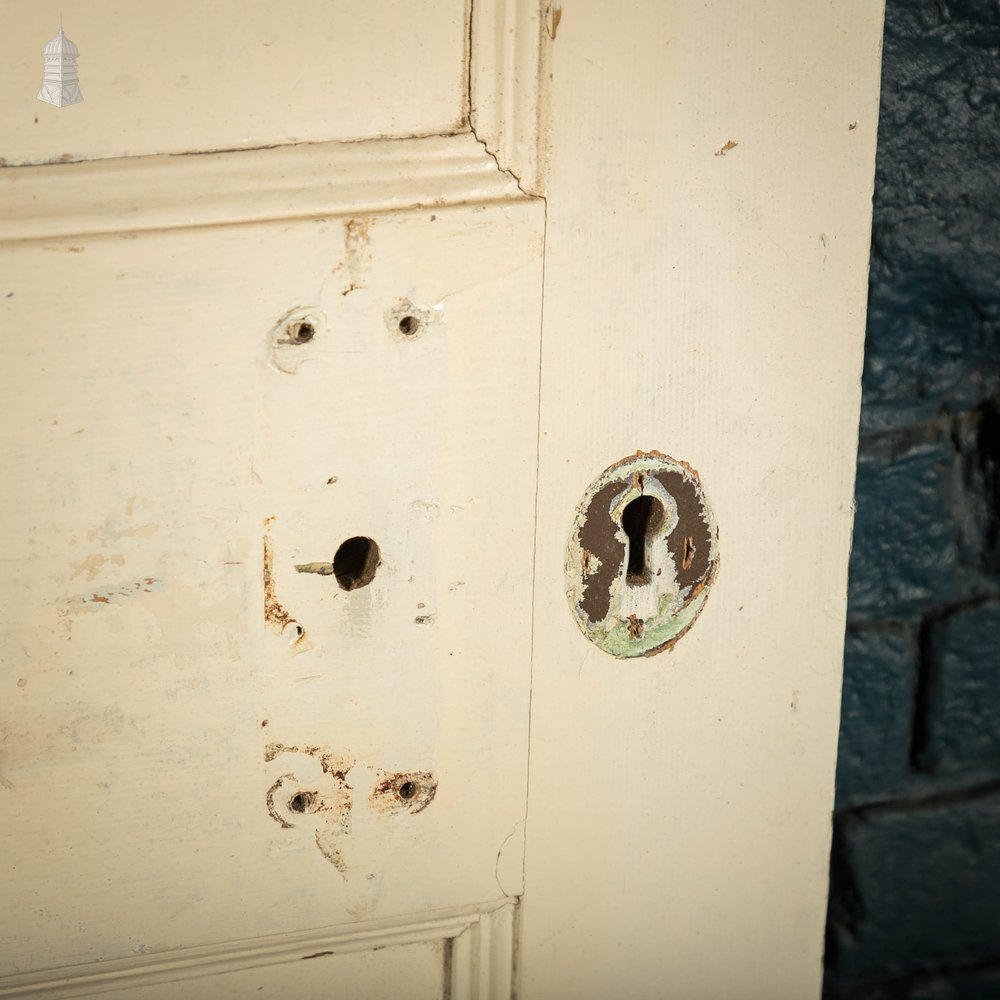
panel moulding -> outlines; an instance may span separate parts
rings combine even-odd
[[[331,142],[209,153],[133,157],[0,169],[0,242],[311,218],[507,200],[525,197],[513,177],[497,169],[497,163],[470,132],[456,135],[346,143]]]
[[[495,158],[500,168],[516,176],[524,193],[539,195],[544,193],[545,130],[545,89],[543,82],[548,71],[548,44],[555,34],[561,15],[559,3],[535,0],[475,0],[472,7],[470,86],[470,120],[475,135]]]
[[[218,976],[249,969],[293,963],[318,954],[342,954],[392,946],[443,940],[450,941],[450,997],[454,1000],[496,1000],[510,996],[515,900],[505,899],[491,903],[431,913],[408,921],[375,921],[185,949],[164,953],[43,971],[0,978],[0,999],[25,1000],[30,997],[57,1000],[204,977]]]

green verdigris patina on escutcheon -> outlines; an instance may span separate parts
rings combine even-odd
[[[686,464],[655,451],[636,453],[611,466],[592,483],[578,505],[567,552],[566,579],[568,600],[582,632],[601,649],[617,657],[649,656],[670,648],[687,631],[702,610],[718,570],[718,528],[696,472]]]

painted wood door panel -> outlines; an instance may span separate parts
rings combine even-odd
[[[543,206],[523,201],[394,214],[6,244],[2,251],[4,330],[33,330],[6,369],[3,513],[7,542],[2,603],[5,673],[0,771],[4,785],[2,963],[9,974],[479,903],[520,893],[526,757]],[[324,570],[345,538],[374,538],[381,553],[372,583],[349,592]],[[306,308],[315,322],[312,340],[291,344],[283,315]],[[420,320],[417,330],[401,332],[406,316]]]
[[[326,958],[348,995],[407,995],[395,972],[448,997],[592,998],[817,996],[819,992],[877,105],[881,4],[858,0],[807,10],[789,0],[740,8],[690,1],[613,4],[478,0],[462,17],[447,3],[342,10],[345,60],[318,68],[331,88],[297,120],[282,89],[333,30],[329,6],[314,19],[267,12],[231,34],[237,49],[263,24],[297,40],[251,58],[254,90],[230,104],[206,144],[239,146],[248,117],[280,147],[178,157],[121,154],[190,147],[202,124],[179,86],[163,91],[171,128],[97,131],[90,155],[114,158],[0,170],[0,314],[6,339],[2,685],[0,997],[215,995],[321,991]],[[566,555],[577,505],[600,472],[637,451],[660,451],[696,469],[718,526],[719,575],[701,617],[669,654],[619,661],[587,642],[567,605]],[[56,158],[51,129],[9,117],[27,158]],[[431,136],[358,142],[292,142],[406,133],[432,103]],[[395,42],[419,20],[430,64],[419,71]],[[356,548],[346,567],[336,556],[345,540],[366,538],[379,549]],[[168,79],[206,70],[199,48]],[[140,100],[145,84],[116,81],[119,99]],[[338,586],[345,571],[374,577],[353,591]],[[226,21],[213,7],[205,32]]]
[[[8,68],[3,78],[4,109],[0,117],[0,158],[11,164],[256,147],[337,139],[424,135],[458,131],[467,115],[466,53],[468,30],[465,0],[370,0],[333,4],[323,0],[301,0],[290,6],[259,1],[232,3],[82,0],[69,8],[52,1],[7,4],[0,44],[0,64]],[[62,14],[66,36],[80,49],[77,67],[83,102],[61,109],[35,99],[43,78],[42,48],[58,31]]]
[[[790,0],[745,5],[649,0],[621,9],[602,3],[564,4],[551,54],[551,104],[531,754],[520,996],[525,1000],[602,997],[766,1000],[819,996],[864,327],[882,8],[867,0],[804,7]],[[700,619],[670,653],[616,661],[586,641],[567,612],[563,564],[575,508],[589,483],[607,466],[639,449],[661,451],[696,468],[719,525],[719,574]]]
[[[291,968],[284,964],[129,989],[129,1000],[240,1000],[247,997],[277,998],[294,996],[296,1000],[370,1000],[374,997],[395,997],[410,1000],[440,1000],[445,994],[445,942],[429,942],[390,946],[377,950],[334,955],[317,955]],[[93,995],[107,997],[112,1000],[123,995],[121,991]]]

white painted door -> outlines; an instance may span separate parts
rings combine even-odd
[[[783,0],[734,16],[720,5],[503,2],[210,7],[90,1],[64,13],[84,101],[60,108],[36,100],[44,43],[59,31],[56,4],[24,6],[1,41],[11,73],[0,123],[0,305],[6,342],[3,621],[0,728],[0,996],[406,997],[801,997],[818,993],[876,108],[880,8],[859,0],[806,16]],[[599,496],[607,510],[581,533],[584,499]],[[621,483],[590,484],[638,451]]]

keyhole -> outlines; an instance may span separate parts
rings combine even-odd
[[[651,573],[648,561],[649,542],[663,520],[663,509],[661,503],[650,495],[641,495],[626,505],[622,513],[622,527],[628,537],[628,547],[626,581],[628,585],[636,586],[648,583],[651,578]]]
[[[336,551],[332,564],[332,570],[342,590],[350,591],[364,587],[371,583],[380,564],[380,554],[378,546],[370,537],[356,536],[345,540]]]

